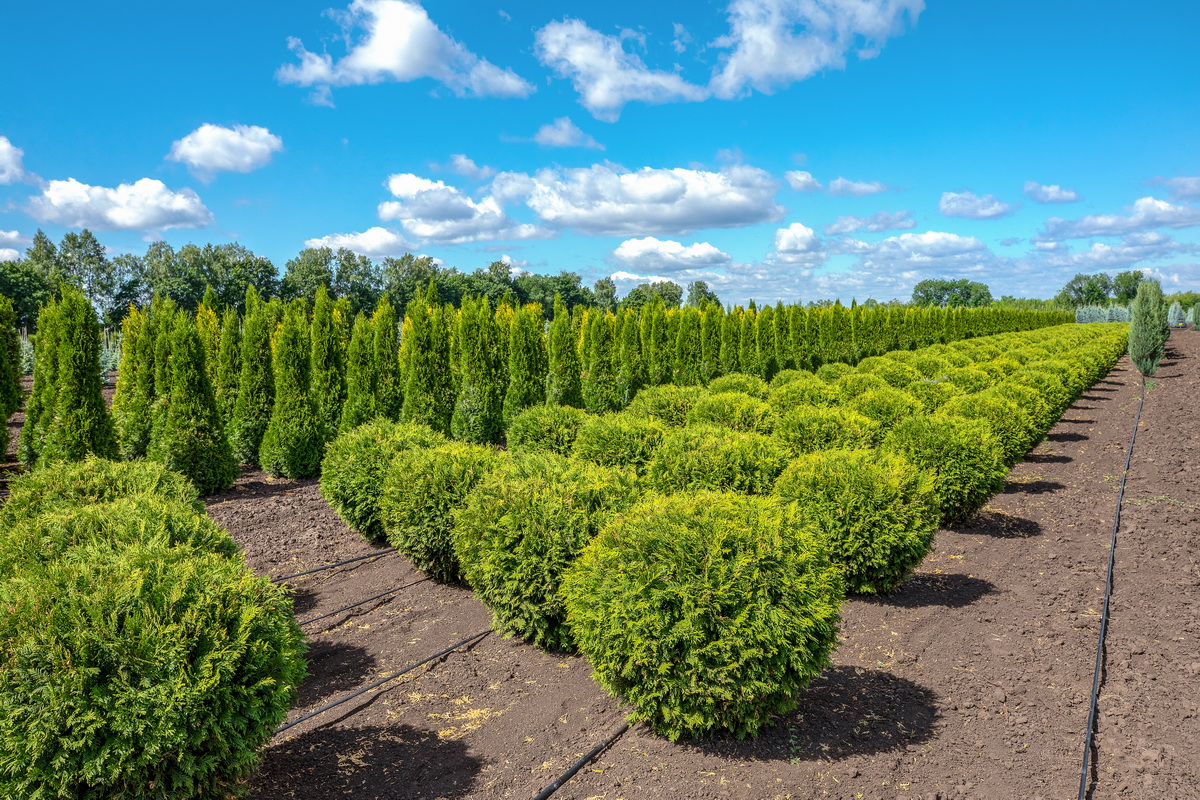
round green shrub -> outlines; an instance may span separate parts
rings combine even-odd
[[[540,405],[528,408],[513,417],[507,432],[507,448],[514,453],[531,453],[546,452],[569,455],[580,427],[588,416],[583,410],[569,406],[551,405]]]
[[[934,418],[919,416],[900,421],[884,438],[881,448],[902,456],[918,467],[931,473],[934,479],[933,492],[943,523],[965,519],[982,507],[991,497],[1002,489],[1007,472],[1003,451],[986,424],[979,421],[948,417]]]
[[[931,413],[935,412],[946,402],[955,397],[966,394],[961,388],[947,380],[921,379],[908,385],[904,390],[918,401],[926,412]]]
[[[1070,391],[1055,375],[1039,370],[1024,367],[1011,376],[1008,383],[1026,386],[1036,391],[1047,405],[1055,420],[1062,415],[1072,402]]]
[[[840,403],[844,403],[868,391],[890,388],[887,382],[877,375],[866,373],[853,372],[838,378],[832,385]]]
[[[389,543],[421,570],[439,582],[458,582],[462,576],[453,548],[454,512],[480,480],[498,466],[504,457],[497,451],[487,447],[462,443],[447,443],[435,447],[410,449],[399,452],[392,460],[384,481],[379,502],[381,523]]]
[[[621,413],[588,418],[581,427],[574,444],[573,455],[577,458],[604,466],[623,466],[632,468],[641,473],[653,456],[667,430],[666,426],[656,419]]]
[[[911,364],[920,374],[926,378],[938,379],[946,376],[950,370],[954,368],[952,364],[947,360],[941,357],[933,355],[922,355],[918,354]]]
[[[939,354],[939,357],[945,360],[954,368],[963,368],[972,366],[976,361],[973,357],[961,351],[951,349],[947,349]]]
[[[1011,400],[988,393],[980,393],[955,398],[947,402],[938,413],[937,417],[956,417],[979,420],[987,423],[1000,444],[1006,466],[1010,466],[1020,461],[1036,439],[1037,434],[1033,420]]]
[[[847,590],[859,594],[890,592],[906,578],[930,550],[939,519],[931,476],[901,457],[885,451],[853,450],[833,450],[805,455],[794,460],[780,476],[775,488],[777,496],[797,502],[801,515],[823,533],[836,563],[843,566]]]
[[[880,388],[867,391],[849,400],[846,404],[846,408],[859,413],[878,423],[884,432],[901,420],[923,412],[923,407],[919,400],[902,390],[890,388]]]
[[[710,394],[717,394],[729,392],[737,392],[746,394],[761,400],[766,398],[769,392],[769,385],[759,377],[742,373],[731,373],[724,376],[716,378],[708,384],[708,390]]]
[[[888,357],[874,357],[861,360],[857,367],[859,372],[878,376],[893,388],[902,388],[921,377],[921,373],[912,366]]]
[[[850,374],[854,372],[854,368],[847,364],[839,362],[834,362],[821,365],[814,374],[819,378],[827,383],[833,383],[845,375]]]
[[[785,385],[793,381],[798,380],[815,377],[814,373],[803,369],[784,369],[777,373],[771,380],[769,386],[773,390]]]
[[[796,406],[781,418],[774,431],[774,438],[782,444],[793,457],[822,450],[867,448],[876,444],[881,434],[879,423],[855,411],[842,407]]]
[[[831,406],[837,404],[837,396],[833,386],[814,376],[799,377],[772,390],[767,401],[782,414],[794,408],[802,406]]]
[[[1006,376],[1010,375],[1022,366],[1021,362],[1008,356],[1007,351],[1005,355],[994,359],[989,363],[997,370],[1001,376]]]
[[[776,478],[786,465],[788,456],[781,444],[765,435],[710,426],[695,426],[668,432],[647,468],[646,481],[651,488],[665,493],[701,490],[732,491],[750,494],[766,494],[770,492]]]
[[[773,500],[718,493],[649,498],[607,526],[569,570],[561,588],[572,633],[600,685],[634,707],[633,717],[673,740],[724,728],[740,738],[754,735],[775,716],[797,706],[799,692],[828,665],[836,640],[843,590],[841,578],[819,535],[803,524],[795,508]]]
[[[704,389],[698,386],[686,387],[667,384],[641,389],[626,409],[631,415],[654,418],[671,427],[682,427],[687,424],[688,415],[697,402],[705,393]]]
[[[1033,423],[1038,438],[1051,428],[1059,415],[1054,413],[1050,406],[1037,391],[1030,387],[1014,381],[1004,381],[993,386],[987,393],[996,395],[1012,401],[1028,414]]]
[[[377,419],[340,434],[327,445],[321,471],[320,493],[344,522],[371,542],[383,541],[385,534],[380,518],[379,495],[389,466],[397,453],[413,448],[432,447],[446,442],[445,438],[424,425],[416,423],[398,423],[382,418]]]
[[[573,640],[565,623],[566,612],[559,591],[562,575],[586,545],[613,517],[636,502],[639,492],[635,476],[631,470],[605,467],[551,455],[515,456],[481,479],[455,514],[453,543],[463,574],[481,601],[493,611],[493,625],[503,633],[516,635],[540,647],[552,650],[573,650]]]
[[[974,366],[955,368],[947,373],[946,379],[951,383],[961,388],[964,392],[969,394],[981,391],[992,385],[994,379],[984,371]]]
[[[688,425],[709,425],[728,428],[734,430],[769,434],[773,429],[777,416],[773,407],[765,401],[744,393],[731,392],[703,396],[696,404],[689,415]]]
[[[148,495],[187,505],[203,514],[204,507],[193,484],[184,476],[166,469],[161,463],[145,460],[118,462],[89,456],[85,461],[60,464],[38,469],[12,479],[9,498],[0,509],[0,525],[11,525],[23,519],[28,519],[60,506],[87,505],[102,503],[126,497]]]
[[[287,591],[253,575],[236,559],[156,541],[116,549],[96,544],[78,548],[71,558],[32,565],[0,583],[0,653],[4,653],[4,669],[0,670],[0,796],[12,798],[79,798],[83,800],[220,800],[246,794],[246,778],[257,768],[259,748],[267,742],[293,702],[305,670],[303,636],[295,622]]]

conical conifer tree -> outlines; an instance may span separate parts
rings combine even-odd
[[[346,371],[346,398],[339,423],[339,433],[351,430],[373,419],[376,415],[376,396],[375,391],[373,338],[371,334],[371,324],[361,311],[355,319],[348,349]]]
[[[636,310],[626,310],[618,314],[618,390],[622,406],[628,405],[645,383],[645,376],[641,352],[640,315]]]
[[[346,392],[345,368],[335,318],[335,307],[324,285],[318,288],[314,304],[311,332],[311,392],[321,424],[322,439],[327,442],[337,434]],[[398,355],[393,358],[398,372]]]
[[[172,333],[178,316],[185,314],[170,297],[156,294],[152,300],[150,313],[152,350],[151,359],[153,366],[153,381],[150,387],[150,403],[149,428],[145,455],[151,459],[162,460],[159,452],[166,420],[167,405],[169,400],[172,348]]]
[[[1150,377],[1154,375],[1165,351],[1165,333],[1169,337],[1169,330],[1166,326],[1167,309],[1161,287],[1157,280],[1145,279],[1139,283],[1136,295],[1130,307],[1130,326],[1128,338],[1128,352],[1137,369],[1145,376]]]
[[[588,324],[590,352],[583,387],[585,407],[589,413],[601,414],[619,410],[623,407],[617,383],[616,344],[616,317],[610,312],[589,314]]]
[[[386,291],[381,297],[372,317],[373,351],[376,397],[376,413],[393,420],[398,419],[403,403],[403,387],[401,383],[399,357],[399,333],[396,312]]]
[[[740,342],[741,320],[743,310],[739,307],[734,307],[730,312],[724,315],[721,325],[721,337],[718,374],[723,375],[734,373],[740,371]]]
[[[694,306],[681,309],[674,358],[674,382],[681,386],[692,386],[700,384],[701,338],[701,314]]]
[[[581,368],[576,337],[572,324],[571,317],[560,294],[555,293],[554,314],[548,333],[548,356],[547,403],[582,408]]]
[[[306,315],[302,308],[290,308],[278,330],[275,346],[274,371],[275,396],[269,423],[260,446],[259,460],[265,472],[273,476],[295,479],[318,475],[326,437],[325,422],[319,417],[316,404],[310,390],[310,369],[311,345]]]
[[[513,319],[510,340],[509,378],[503,406],[504,425],[506,430],[513,417],[528,407],[545,404],[545,388],[548,366],[542,306],[532,302],[516,310]]]
[[[515,314],[515,309],[513,304],[502,302],[495,308],[495,316],[499,357],[500,357],[500,389],[502,398],[506,393],[508,385],[508,370],[509,364],[512,321]]]
[[[99,360],[100,328],[93,307],[80,290],[72,286],[63,286],[58,312],[59,338],[57,352],[56,388],[52,415],[45,430],[43,446],[36,459],[39,466],[52,463],[80,461],[93,454],[102,458],[117,458],[117,448],[115,431],[103,397]]]
[[[437,298],[436,288],[431,280],[427,294],[410,303],[407,315],[410,327],[406,333],[411,345],[405,359],[407,372],[402,417],[403,421],[424,424],[441,433],[448,434],[454,403],[449,365],[449,342],[442,308]]]
[[[778,371],[778,360],[775,334],[776,330],[773,307],[766,304],[758,314],[755,323],[755,343],[757,352],[756,359],[758,370],[756,374],[764,380],[770,381]]]
[[[665,307],[660,296],[656,296],[651,302],[642,308],[641,317],[643,362],[648,385],[660,385],[669,381],[673,365],[668,355]]]
[[[236,462],[246,464],[259,464],[259,449],[270,420],[274,397],[274,384],[272,352],[272,339],[276,313],[283,305],[262,302],[252,286],[247,290],[246,315],[243,330],[241,353],[241,369],[236,400],[229,430],[229,437]]]
[[[144,456],[148,437],[144,434],[149,405],[139,386],[139,374],[152,369],[152,364],[143,362],[143,357],[149,350],[142,338],[143,333],[149,336],[148,315],[139,308],[131,306],[122,322],[121,348],[122,352],[112,404],[112,412],[118,443],[118,450],[122,459],[130,460]]]
[[[775,326],[775,349],[777,364],[777,371],[796,368],[788,345],[788,328],[789,322],[787,309],[780,300],[775,306],[773,319]]]
[[[224,311],[218,353],[216,376],[213,388],[216,402],[223,430],[228,431],[235,410],[241,369],[241,321],[236,309],[232,305]]]
[[[495,318],[486,297],[465,297],[462,302],[458,333],[459,385],[451,421],[451,435],[458,440],[482,444],[498,443],[503,433],[503,396],[500,392],[500,374],[498,335]]]
[[[738,371],[746,374],[759,375],[757,341],[756,332],[757,328],[756,324],[758,315],[751,300],[751,306],[742,314],[739,336],[739,366]]]
[[[44,444],[46,427],[52,418],[56,402],[58,358],[61,329],[59,322],[59,303],[53,300],[41,307],[38,317],[38,331],[34,339],[35,361],[32,392],[26,406],[25,420],[18,441],[18,458],[27,466],[36,462]]]
[[[162,387],[167,395],[165,422],[160,442],[156,449],[157,457],[167,468],[187,476],[202,495],[219,492],[229,487],[237,476],[237,469],[227,436],[220,422],[219,413],[205,367],[204,346],[195,323],[188,314],[179,314],[174,321],[172,330],[159,333],[171,340],[170,371],[166,386]]]
[[[0,294],[0,414],[5,420],[20,407],[22,392],[20,380],[20,340],[16,325],[16,317],[12,300]]]
[[[221,325],[215,309],[211,306],[202,303],[197,309],[195,322],[202,343],[205,362],[205,368],[209,376],[210,384],[215,382],[218,362],[221,330]]]
[[[675,363],[679,332],[682,316],[680,309],[665,309],[663,319],[663,335],[660,346],[661,348],[660,361],[665,371],[663,378],[663,383],[673,383],[675,378]]]
[[[724,315],[722,307],[716,301],[705,304],[701,312],[701,324],[700,329],[701,349],[699,370],[701,383],[706,385],[719,374],[720,364],[720,353]]]

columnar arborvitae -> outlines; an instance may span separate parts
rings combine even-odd
[[[577,341],[570,315],[560,295],[556,293],[554,305],[554,316],[549,328],[548,339],[547,403],[579,408],[583,406],[581,382],[581,366],[577,345]]]
[[[20,341],[13,304],[10,298],[0,295],[0,415],[5,420],[20,407],[22,397],[20,359]]]
[[[500,389],[502,397],[507,392],[512,322],[515,313],[514,304],[502,301],[496,308],[495,313],[496,328],[498,336],[498,350],[501,364]]]
[[[150,314],[152,350],[151,354],[153,379],[150,394],[149,428],[145,454],[152,459],[159,459],[158,448],[161,442],[165,425],[170,386],[170,367],[172,355],[172,343],[171,334],[178,316],[185,314],[178,307],[173,299],[164,295],[155,295],[152,301]]]
[[[808,341],[808,315],[805,309],[797,305],[789,308],[788,313],[788,330],[787,347],[789,354],[788,361],[797,369],[816,369],[810,357]]]
[[[528,407],[545,403],[545,386],[548,368],[542,306],[532,302],[516,310],[512,321],[507,389],[504,398],[503,415],[506,430],[511,419]]]
[[[426,294],[411,301],[407,312],[408,328],[405,333],[406,344],[410,349],[404,358],[406,374],[402,420],[426,425],[439,433],[448,434],[454,401],[449,365],[449,339],[442,308],[438,301],[435,286],[431,283]]]
[[[24,464],[31,465],[36,462],[44,444],[46,428],[54,413],[57,385],[58,354],[61,332],[59,321],[59,303],[53,300],[40,308],[38,319],[39,327],[34,341],[35,357],[32,392],[26,407],[25,420],[18,441],[18,456]]]
[[[220,422],[220,416],[205,366],[204,346],[195,323],[189,315],[181,313],[174,319],[171,331],[160,331],[159,335],[171,340],[170,371],[164,393],[167,397],[165,419],[161,440],[155,448],[156,456],[167,468],[187,476],[201,494],[212,494],[228,488],[237,476],[237,469],[228,439]]]
[[[376,417],[376,396],[375,391],[373,343],[370,323],[361,311],[354,321],[353,330],[349,343],[346,361],[346,397],[339,423],[339,432],[349,431]]]
[[[669,382],[673,365],[670,356],[671,349],[668,345],[664,304],[660,296],[656,296],[650,303],[642,308],[641,317],[641,331],[643,360],[647,385],[658,385]]]
[[[701,316],[699,310],[693,307],[685,307],[679,311],[680,316],[674,351],[674,367],[673,371],[674,383],[681,386],[692,386],[700,384],[701,338]]]
[[[1166,324],[1166,307],[1160,284],[1156,280],[1144,279],[1139,283],[1136,296],[1131,305],[1131,312],[1128,348],[1130,356],[1138,370],[1145,376],[1149,377],[1154,375],[1163,356],[1166,338],[1169,334]]]
[[[218,366],[221,329],[220,321],[214,307],[203,303],[197,307],[195,322],[202,344],[205,366],[211,384],[215,383]]]
[[[146,436],[142,435],[149,410],[148,398],[139,391],[139,373],[150,371],[152,364],[142,362],[142,358],[148,352],[147,343],[142,338],[143,331],[149,337],[148,314],[136,307],[131,307],[121,325],[121,357],[112,406],[112,410],[120,457],[129,460],[145,456]]]
[[[777,372],[786,369],[794,369],[795,365],[788,342],[789,338],[789,316],[787,308],[780,300],[774,308],[773,318],[775,327],[775,342],[777,365]]]
[[[241,367],[241,321],[236,309],[231,306],[224,311],[219,345],[217,369],[213,389],[223,430],[228,430],[233,416],[236,404]]]
[[[272,365],[272,338],[277,310],[270,304],[260,300],[254,288],[250,287],[247,292],[246,315],[243,330],[241,354],[241,370],[233,416],[230,424],[229,437],[235,458],[239,463],[258,464],[260,446],[270,420],[274,396],[274,381]]]
[[[267,474],[295,479],[318,475],[326,437],[325,422],[320,418],[310,385],[311,371],[310,363],[311,345],[306,315],[302,308],[289,308],[284,320],[277,333],[273,365],[275,396],[269,423],[261,444],[259,460]]]
[[[100,328],[91,304],[79,289],[64,285],[56,324],[60,326],[57,353],[56,386],[52,415],[45,430],[43,446],[37,457],[37,464],[80,461],[92,454],[104,458],[117,458],[117,448],[115,431],[103,397],[99,362]]]
[[[501,366],[499,362],[498,333],[494,314],[486,297],[466,297],[462,302],[458,333],[459,385],[451,421],[451,434],[455,439],[482,444],[497,443],[503,434],[503,396],[500,392]]]
[[[758,369],[756,374],[764,380],[770,381],[779,370],[776,342],[776,327],[773,308],[767,304],[758,314],[755,323],[755,335],[756,361]]]
[[[699,370],[701,383],[706,384],[720,374],[720,355],[722,343],[724,309],[714,301],[706,304],[702,310],[700,333],[701,345],[701,357]]]
[[[739,307],[735,307],[723,316],[721,324],[721,333],[718,374],[722,375],[740,372],[740,343],[741,321],[743,310]]]
[[[376,398],[376,413],[393,420],[398,419],[403,403],[403,386],[401,382],[399,358],[399,333],[396,312],[386,291],[381,297],[371,318]]]
[[[335,321],[334,305],[324,285],[320,285],[315,298],[311,331],[311,350],[310,354],[311,374],[311,392],[321,424],[323,441],[331,440],[337,433],[346,393],[346,379],[341,347]],[[394,356],[393,360],[398,373],[398,360]]]
[[[616,317],[610,312],[588,314],[589,333],[588,337],[590,350],[586,375],[583,384],[583,393],[586,411],[598,414],[619,410],[622,406],[617,382],[616,347]]]
[[[751,305],[743,314],[740,321],[739,340],[739,366],[738,371],[748,374],[755,375],[759,374],[756,330],[756,324],[758,315],[751,301]]]
[[[638,312],[634,310],[625,310],[618,315],[618,389],[622,406],[628,405],[645,383],[645,375],[641,350],[640,321]]]

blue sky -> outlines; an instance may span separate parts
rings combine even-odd
[[[19,256],[39,226],[57,240],[65,231],[89,226],[113,252],[143,252],[146,241],[241,243],[280,266],[306,245],[346,246],[376,258],[416,251],[468,272],[499,258],[532,272],[577,271],[588,282],[613,274],[622,292],[644,279],[706,280],[724,300],[906,299],[919,279],[963,277],[988,283],[994,295],[1051,296],[1077,272],[1147,269],[1170,291],[1200,289],[1200,72],[1194,52],[1200,5],[1181,2],[923,2],[919,0],[729,0],[683,3],[576,2],[565,4],[374,0],[352,2],[228,3],[6,3],[0,17],[0,259]]]

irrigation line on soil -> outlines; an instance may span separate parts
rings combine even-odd
[[[294,578],[327,570],[337,567],[364,560],[381,556],[395,551],[395,547],[390,547],[383,550],[373,553],[345,560],[332,564],[307,570],[277,578],[271,580],[272,583],[280,583]]]
[[[571,767],[552,783],[535,796],[534,800],[546,800],[575,775],[579,770],[612,744],[628,730],[630,723],[626,722],[614,733],[595,747],[572,765]]]
[[[446,648],[400,671],[374,682],[293,721],[282,725],[275,731],[276,735],[290,728],[351,700],[371,690],[412,671],[425,664],[449,653],[467,644],[481,639],[492,631],[487,629]]]
[[[1078,800],[1084,800],[1089,786],[1089,770],[1094,732],[1100,682],[1105,651],[1104,647],[1106,631],[1109,616],[1117,537],[1126,482],[1145,397],[1145,381],[1143,377],[1138,409],[1121,478],[1111,537],[1104,601],[1102,613],[1087,728],[1078,796]]]
[[[312,623],[344,612],[372,601],[424,582],[432,579],[427,576],[411,583],[396,587],[368,598],[356,602],[334,611],[296,623],[301,627]]]

